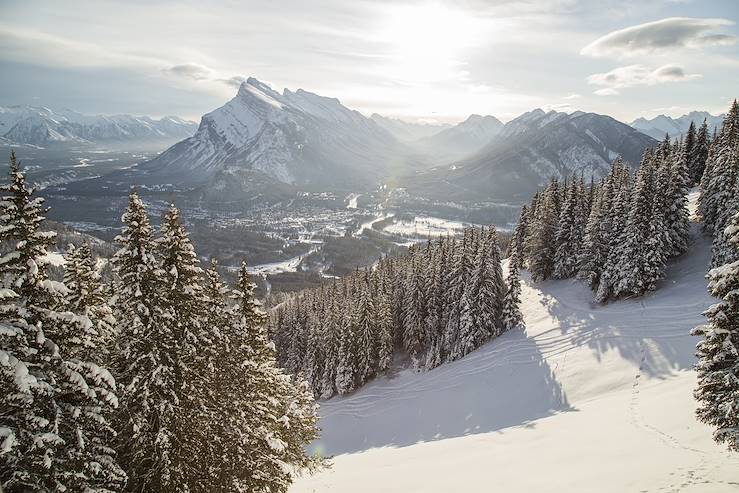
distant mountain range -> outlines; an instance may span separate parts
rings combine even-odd
[[[236,96],[223,106],[204,116],[195,135],[175,145],[153,160],[138,167],[149,181],[181,183],[193,186],[206,185],[211,194],[232,197],[264,185],[265,179],[303,189],[323,190],[328,189],[362,190],[373,189],[384,181],[418,170],[426,169],[441,161],[441,156],[455,156],[476,150],[486,143],[502,124],[495,118],[474,115],[456,126],[415,124],[375,115],[368,118],[342,105],[337,99],[325,97],[300,89],[294,92],[287,89],[280,93],[254,78],[250,78],[240,86]]]
[[[631,126],[648,135],[656,139],[661,140],[668,134],[673,138],[682,137],[687,133],[691,122],[695,123],[696,127],[700,127],[704,120],[707,122],[710,134],[715,129],[722,128],[724,116],[723,114],[716,116],[704,111],[694,111],[675,119],[665,115],[660,115],[651,119],[639,118],[630,123]]]
[[[53,110],[45,107],[25,106],[0,106],[0,144],[9,145],[29,145],[41,147],[70,144],[103,144],[154,141],[172,143],[192,135],[197,127],[196,123],[172,116],[155,119],[144,116],[118,115],[107,116],[103,115],[86,115],[70,110]]]
[[[655,139],[608,116],[578,111],[571,114],[535,109],[503,125],[496,117],[473,115],[455,126],[411,123],[375,114],[369,118],[341,104],[338,99],[325,97],[301,89],[278,92],[253,77],[241,84],[234,98],[203,117],[193,133],[191,123],[170,117],[159,120],[129,117],[88,117],[36,108],[25,119],[3,109],[2,122],[15,122],[1,138],[22,142],[93,141],[159,132],[170,136],[182,131],[181,140],[151,160],[100,178],[119,188],[136,184],[160,190],[200,190],[205,198],[234,203],[263,196],[287,196],[296,190],[369,192],[384,184],[404,187],[412,195],[443,201],[482,201],[518,203],[527,199],[553,176],[583,175],[587,179],[604,175],[618,155],[636,167],[645,148],[656,145]],[[38,130],[23,131],[32,120]],[[94,188],[99,185],[90,181],[85,186]]]
[[[482,149],[470,156],[445,166],[418,173],[403,182],[410,193],[441,200],[490,200],[508,202],[516,202],[529,199],[533,193],[553,176],[561,178],[581,174],[587,179],[606,175],[615,157],[621,156],[635,167],[638,163],[645,148],[656,145],[656,140],[610,117],[593,113],[576,112],[571,114],[535,109],[505,124]]]

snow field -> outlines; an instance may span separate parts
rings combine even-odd
[[[447,492],[451,491],[560,492],[739,492],[739,458],[712,442],[710,429],[694,420],[694,353],[698,339],[689,335],[690,328],[706,321],[700,313],[714,302],[707,293],[705,275],[710,255],[710,239],[697,237],[689,252],[671,265],[658,291],[639,299],[619,301],[602,306],[591,303],[592,295],[581,283],[570,280],[533,284],[524,277],[522,304],[527,329],[509,332],[460,360],[422,374],[400,368],[393,376],[378,378],[352,395],[321,402],[322,437],[313,449],[335,456],[333,470],[298,479],[290,492]]]

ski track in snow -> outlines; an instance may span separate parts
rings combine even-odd
[[[706,321],[700,313],[715,301],[706,292],[705,272],[710,259],[710,239],[701,237],[696,226],[690,252],[670,264],[658,291],[639,299],[618,301],[603,306],[592,303],[592,293],[578,281],[568,280],[532,284],[524,272],[522,306],[527,329],[510,331],[462,359],[425,373],[397,368],[392,375],[380,377],[353,394],[321,402],[322,437],[311,449],[333,457],[333,469],[297,480],[290,492],[465,492],[610,493],[655,492],[714,493],[739,492],[739,456],[712,442],[711,429],[695,421],[692,391],[695,384],[694,355],[697,338],[688,335],[691,328]],[[693,212],[696,194],[692,192],[689,205]]]

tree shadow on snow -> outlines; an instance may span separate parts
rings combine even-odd
[[[390,379],[383,377],[374,380],[352,395],[334,398],[321,403],[321,438],[310,447],[328,456],[356,452],[376,447],[400,447],[426,442],[500,430],[511,426],[526,425],[532,421],[571,408],[561,386],[533,340],[526,337],[524,330],[518,329],[505,334],[458,361],[446,364],[428,372],[418,373],[409,370],[401,372]]]
[[[542,294],[541,302],[558,324],[557,328],[577,346],[586,345],[592,349],[598,358],[610,351],[617,351],[624,358],[633,362],[649,375],[655,377],[663,377],[675,371],[693,368],[695,361],[695,346],[699,339],[689,335],[693,327],[706,322],[702,312],[715,301],[706,291],[705,275],[710,257],[710,242],[702,237],[696,237],[690,251],[668,265],[665,278],[658,285],[657,290],[639,298],[613,301],[603,305],[592,302],[592,292],[583,284],[574,280],[552,281],[533,284]]]

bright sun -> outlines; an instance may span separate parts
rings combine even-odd
[[[473,45],[480,33],[479,24],[471,15],[437,4],[430,4],[422,6],[399,6],[392,10],[380,33],[381,40],[389,45],[390,55],[396,62],[402,78],[432,82],[436,80],[446,79],[461,72],[464,64],[460,57],[465,49]]]

